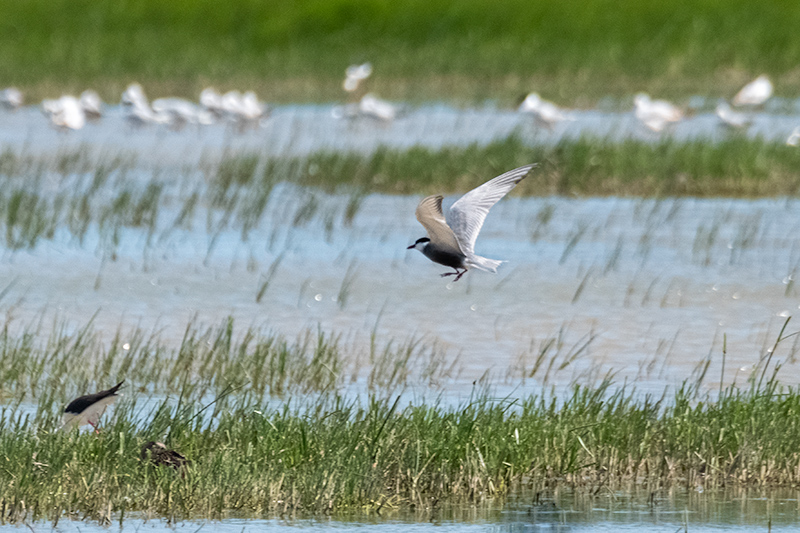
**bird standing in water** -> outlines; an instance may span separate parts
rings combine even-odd
[[[110,404],[114,403],[119,395],[116,393],[124,382],[124,380],[112,388],[92,394],[81,396],[75,399],[68,404],[64,410],[62,430],[68,430],[74,427],[79,427],[87,424],[92,426],[96,433],[100,433],[97,427],[100,418]]]

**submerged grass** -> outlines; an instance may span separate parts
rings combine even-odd
[[[630,140],[616,141],[588,138],[565,140],[549,145],[531,144],[518,134],[489,144],[443,148],[379,149],[370,154],[321,152],[302,157],[267,157],[256,153],[230,154],[215,162],[206,162],[177,174],[150,169],[132,157],[101,158],[90,156],[87,148],[41,157],[6,152],[0,153],[0,241],[10,250],[32,248],[43,239],[51,239],[63,231],[82,244],[88,235],[97,236],[103,254],[113,258],[124,230],[134,228],[144,233],[147,242],[166,239],[174,232],[204,228],[210,236],[209,255],[223,232],[238,231],[243,241],[267,222],[280,222],[273,227],[272,241],[276,240],[278,228],[290,224],[299,228],[318,221],[330,241],[338,228],[351,226],[367,193],[413,194],[454,193],[466,191],[494,176],[525,163],[538,162],[539,166],[513,193],[531,195],[702,196],[760,197],[765,196],[795,196],[800,188],[800,151],[781,143],[735,136],[717,142],[664,140],[657,142]],[[287,183],[301,187],[291,194],[275,195],[276,186]],[[546,225],[549,216],[545,211],[540,222]],[[338,194],[333,199],[319,192]],[[741,235],[744,244],[753,236]]]
[[[436,346],[429,347],[418,339],[374,345],[362,352],[338,336],[310,328],[293,340],[261,328],[235,328],[231,318],[216,327],[208,327],[193,323],[188,324],[178,345],[163,339],[160,330],[150,333],[137,329],[117,331],[110,339],[90,323],[76,329],[57,324],[48,332],[42,324],[36,324],[16,332],[7,323],[0,333],[0,391],[17,402],[48,401],[54,397],[66,398],[124,376],[129,385],[154,394],[167,394],[171,391],[190,390],[199,395],[217,394],[232,387],[237,390],[246,387],[247,393],[257,398],[310,394],[334,391],[363,378],[369,390],[395,391],[411,383],[429,385],[450,375],[455,370],[442,364],[446,354]],[[399,377],[395,366],[403,369]]]
[[[247,86],[261,90],[264,97],[286,100],[340,98],[343,67],[354,61],[371,60],[377,69],[373,86],[389,97],[511,98],[535,88],[569,101],[650,89],[670,96],[702,93],[729,96],[741,84],[763,71],[778,77],[778,91],[796,95],[800,54],[795,32],[800,23],[800,7],[790,2],[771,0],[757,4],[743,0],[677,0],[666,3],[653,0],[578,0],[567,2],[511,0],[498,4],[477,0],[411,0],[406,2],[345,0],[282,2],[233,1],[222,5],[211,0],[171,2],[168,6],[154,0],[121,3],[59,0],[10,0],[0,5],[0,79],[46,96],[56,91],[79,91],[92,84],[116,100],[125,84],[135,79],[148,84],[156,97],[168,93],[196,97],[204,84],[215,83],[225,89]]]

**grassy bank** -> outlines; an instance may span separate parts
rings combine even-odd
[[[125,84],[135,79],[146,84],[152,95],[174,94],[195,97],[204,84],[215,84],[222,88],[251,87],[273,102],[341,98],[341,74],[349,62],[370,60],[377,67],[373,88],[391,98],[510,99],[535,88],[565,103],[587,104],[605,95],[629,95],[641,89],[672,97],[699,94],[728,96],[750,78],[765,71],[778,79],[778,94],[798,95],[800,45],[795,37],[800,21],[800,6],[780,0],[771,0],[757,4],[743,0],[668,1],[604,0],[559,2],[512,0],[497,4],[479,0],[413,0],[409,2],[336,0],[321,2],[262,2],[243,0],[222,4],[209,0],[163,3],[152,0],[121,2],[11,0],[0,5],[0,79],[3,84],[18,84],[37,98],[60,91],[75,91],[91,86],[100,88],[106,98],[116,100]]]
[[[213,236],[225,231],[240,231],[243,240],[257,227],[263,230],[269,220],[279,221],[270,232],[289,221],[292,226],[302,226],[317,220],[329,234],[357,217],[364,195],[375,193],[420,195],[462,193],[505,171],[535,161],[540,165],[513,194],[541,195],[696,196],[762,197],[795,196],[800,188],[800,151],[781,143],[736,137],[714,143],[666,140],[653,143],[631,140],[616,142],[592,139],[566,140],[550,146],[528,144],[516,135],[487,145],[433,150],[418,147],[406,150],[381,149],[369,155],[349,153],[318,153],[302,158],[279,157],[267,158],[254,153],[234,155],[175,172],[163,172],[131,157],[92,155],[88,149],[45,156],[19,155],[13,152],[0,153],[0,240],[8,249],[27,249],[64,231],[81,244],[88,236],[99,235],[101,247],[112,254],[126,228],[141,230],[149,243],[183,230],[202,230]],[[275,185],[286,182],[304,187],[290,195],[274,196]]]
[[[1,340],[5,408],[0,413],[0,521],[19,523],[37,519],[86,518],[107,522],[137,512],[168,518],[219,518],[227,516],[329,515],[353,516],[418,508],[434,514],[444,506],[504,501],[507,496],[527,490],[540,493],[567,486],[589,494],[630,487],[655,493],[675,487],[795,487],[800,481],[800,390],[780,386],[776,377],[781,362],[765,357],[741,388],[729,386],[712,399],[698,392],[705,374],[702,367],[695,381],[657,399],[607,381],[591,387],[576,384],[566,391],[536,392],[515,397],[495,398],[486,383],[474,385],[471,396],[456,403],[418,398],[412,402],[400,394],[411,381],[385,378],[410,365],[406,351],[383,350],[381,358],[367,358],[363,367],[385,373],[357,396],[343,394],[339,378],[347,378],[337,338],[320,336],[285,360],[292,378],[277,388],[256,374],[258,369],[274,376],[275,360],[249,330],[234,335],[229,322],[198,337],[192,324],[179,348],[170,350],[152,338],[146,343],[134,335],[99,344],[90,325],[69,334],[57,329],[45,344],[39,344],[40,332],[6,333]],[[95,381],[111,383],[126,377],[124,397],[104,419],[101,434],[58,431],[61,410],[76,390],[97,389]],[[162,440],[188,457],[192,464],[178,471],[140,460],[138,451],[147,440]],[[16,401],[33,396],[38,404],[34,411]],[[218,374],[212,367],[216,364],[228,365]],[[415,379],[431,374],[424,368]]]
[[[507,495],[524,490],[548,491],[564,485],[593,495],[602,489],[639,488],[655,492],[673,487],[796,486],[800,479],[800,457],[795,446],[800,434],[800,392],[771,385],[759,390],[727,390],[718,401],[698,401],[687,388],[666,399],[644,399],[607,384],[596,389],[577,387],[564,402],[539,394],[516,399],[497,399],[480,392],[456,407],[432,403],[410,404],[381,396],[359,401],[328,394],[314,401],[267,404],[234,398],[208,416],[197,416],[202,404],[188,392],[180,405],[165,403],[153,409],[144,425],[135,423],[132,405],[122,403],[99,435],[56,432],[54,419],[37,424],[7,412],[1,417],[0,452],[6,460],[0,472],[0,499],[3,519],[10,522],[69,516],[110,521],[135,511],[171,518],[219,518],[235,512],[238,516],[386,514],[416,506],[434,513],[441,506],[480,502],[493,498],[498,505]],[[165,440],[193,462],[182,472],[138,460],[140,446],[149,439]]]

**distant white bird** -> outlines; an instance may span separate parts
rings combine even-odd
[[[363,116],[374,118],[383,121],[388,122],[394,120],[398,114],[397,107],[393,104],[387,101],[381,99],[370,93],[362,97],[359,103],[359,113]]]
[[[269,110],[268,106],[260,101],[254,91],[247,91],[242,96],[240,113],[241,117],[248,121],[256,121],[266,115]]]
[[[134,126],[141,126],[149,124],[168,125],[172,125],[173,121],[173,117],[168,113],[158,112],[152,109],[142,87],[137,82],[129,85],[123,93],[121,99],[121,103],[126,109],[126,118],[129,123]]]
[[[24,98],[22,92],[18,89],[14,87],[10,87],[0,91],[0,106],[8,110],[15,110],[22,106],[24,102]]]
[[[213,123],[214,119],[213,114],[209,111],[200,108],[192,102],[185,99],[174,97],[155,99],[151,104],[151,108],[156,115],[168,116],[169,120],[168,124],[172,127],[180,129],[188,123],[207,125]]]
[[[172,119],[168,114],[158,113],[152,110],[148,103],[140,103],[138,104],[129,106],[126,115],[126,120],[134,127],[144,126],[149,124],[164,125],[171,125]]]
[[[800,146],[800,127],[796,127],[789,136],[786,141],[786,145],[794,147]]]
[[[733,109],[731,107],[727,102],[723,101],[716,106],[715,113],[725,126],[736,129],[746,128],[752,121],[752,117],[749,115]]]
[[[661,132],[668,125],[672,123],[676,123],[683,119],[683,111],[669,102],[662,100],[651,100],[647,94],[643,93],[639,93],[634,97],[635,111],[635,116],[639,120],[647,127],[654,132]]]
[[[351,65],[346,68],[346,77],[343,83],[344,90],[348,92],[355,92],[358,88],[361,82],[369,78],[372,73],[372,67],[371,63],[367,62],[359,65]]]
[[[76,97],[69,95],[65,95],[57,100],[43,100],[41,106],[44,113],[55,127],[62,130],[79,130],[86,124],[86,117],[80,102]]]
[[[148,100],[141,85],[137,83],[131,83],[123,93],[121,99],[121,104],[124,106],[133,106],[140,105],[149,106]]]
[[[225,112],[222,105],[222,95],[213,88],[209,87],[202,90],[199,100],[202,107],[213,114],[218,118],[222,118],[224,116]]]
[[[124,382],[124,380],[110,389],[78,397],[67,405],[64,411],[62,429],[66,431],[74,427],[79,427],[87,424],[92,426],[96,433],[100,433],[97,427],[99,420],[109,405],[115,402],[118,397],[117,392]]]
[[[572,119],[566,115],[563,110],[553,103],[542,99],[538,93],[533,92],[528,94],[519,106],[518,111],[522,113],[529,113],[533,115],[536,121],[549,128],[559,122]]]
[[[243,94],[234,90],[221,95],[220,106],[224,113],[241,128],[251,125],[257,125],[259,119],[268,114],[268,107],[260,101],[254,92],[250,91]]]
[[[765,75],[761,75],[743,87],[733,98],[733,104],[737,106],[746,105],[758,106],[762,104],[772,96],[773,92],[773,85],[769,78]]]
[[[454,272],[443,273],[442,277],[454,275],[454,281],[458,281],[468,269],[473,268],[489,272],[495,272],[502,261],[490,259],[476,255],[474,251],[474,245],[490,208],[517,185],[520,181],[526,177],[535,165],[527,165],[502,174],[465,194],[450,207],[446,219],[442,209],[443,196],[439,195],[428,196],[418,204],[415,214],[417,219],[427,231],[428,236],[419,239],[407,249],[417,249],[432,261],[454,269]]]
[[[96,120],[102,117],[103,111],[103,101],[97,92],[93,90],[85,90],[80,96],[80,104],[86,117],[91,120]]]

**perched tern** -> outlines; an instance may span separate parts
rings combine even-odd
[[[527,95],[520,105],[518,111],[522,113],[529,113],[533,115],[536,121],[549,128],[559,122],[571,119],[556,104],[542,99],[539,94],[534,92]]]
[[[222,105],[222,95],[213,88],[209,87],[201,91],[199,100],[202,107],[209,112],[211,112],[216,118],[221,118],[225,115],[225,111]]]
[[[103,111],[103,101],[97,92],[93,90],[85,90],[80,96],[79,103],[86,117],[91,120],[96,120],[102,117]]]
[[[247,125],[257,125],[259,119],[267,115],[269,110],[266,104],[259,101],[257,96],[253,91],[249,91],[243,94],[234,90],[223,94],[220,99],[219,105],[225,115],[235,122],[241,130]]]
[[[121,104],[124,106],[149,106],[148,100],[141,85],[137,83],[131,83],[123,93],[121,99]]]
[[[358,108],[361,115],[368,117],[377,119],[385,122],[389,122],[395,119],[397,115],[397,109],[395,105],[379,98],[369,92],[361,98]]]
[[[188,123],[197,124],[208,125],[213,123],[214,119],[212,112],[205,109],[200,108],[192,102],[185,99],[173,97],[156,99],[151,104],[151,108],[155,114],[169,117],[169,124],[174,128],[180,129]]]
[[[62,429],[66,430],[88,424],[92,426],[97,434],[98,432],[97,425],[99,420],[109,405],[115,402],[119,395],[116,393],[124,382],[124,380],[113,387],[99,392],[78,397],[67,405],[64,412]]]
[[[8,110],[15,110],[22,106],[24,101],[23,95],[21,91],[13,86],[0,91],[0,106]]]
[[[765,75],[761,75],[743,87],[733,98],[733,104],[737,106],[746,105],[757,106],[762,104],[772,96],[773,92],[773,85],[769,78]]]
[[[343,87],[346,92],[355,92],[358,88],[361,82],[367,79],[372,73],[372,67],[371,63],[367,62],[359,65],[351,65],[346,68],[346,77],[343,83]]]
[[[669,102],[662,100],[651,100],[647,94],[643,93],[639,93],[634,97],[635,111],[635,116],[639,120],[647,127],[654,132],[660,132],[669,124],[678,122],[683,119],[683,111]]]
[[[468,269],[473,268],[489,272],[496,272],[498,267],[503,261],[490,259],[476,255],[474,251],[475,242],[490,208],[526,177],[535,165],[531,164],[507,172],[489,181],[465,194],[450,207],[446,219],[443,213],[442,208],[443,195],[428,196],[418,204],[415,214],[417,219],[427,231],[428,237],[420,238],[407,249],[417,249],[432,261],[454,269],[454,272],[443,273],[442,277],[455,276],[454,281],[458,281]]]
[[[746,128],[752,121],[752,117],[744,113],[734,110],[727,102],[723,101],[716,106],[715,112],[718,117],[726,126],[737,129]]]
[[[42,101],[41,106],[44,113],[50,120],[53,125],[61,130],[79,130],[86,124],[86,116],[79,100],[73,96],[69,95],[65,95],[56,100],[47,99]]]

